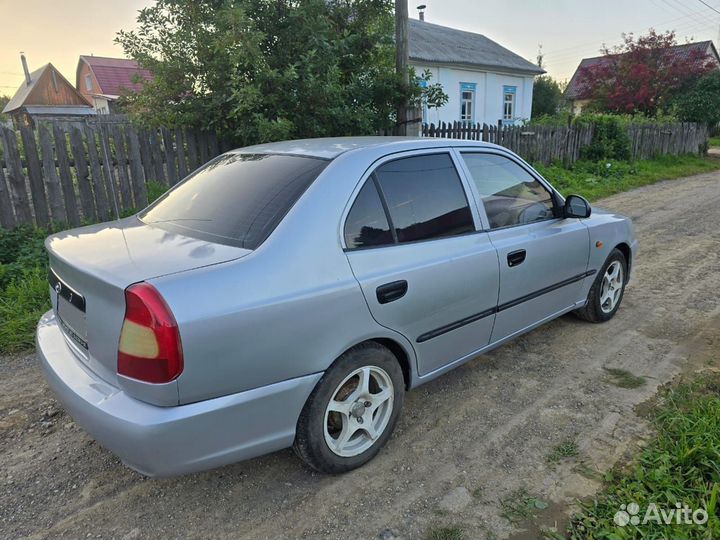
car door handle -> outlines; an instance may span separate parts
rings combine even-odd
[[[406,293],[408,289],[408,284],[406,280],[400,280],[381,285],[377,287],[376,292],[377,299],[380,304],[385,304],[402,298]]]
[[[508,267],[512,267],[516,266],[520,264],[525,261],[526,255],[526,250],[522,249],[508,253],[507,257]]]

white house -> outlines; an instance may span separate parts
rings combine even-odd
[[[501,119],[505,125],[529,119],[531,115],[534,77],[546,73],[543,69],[480,34],[463,31],[418,20],[410,19],[408,28],[409,54],[410,64],[419,75],[429,68],[432,74],[431,83],[440,83],[450,99],[446,105],[438,109],[427,109],[423,111],[423,122],[430,123],[464,121],[495,124]]]

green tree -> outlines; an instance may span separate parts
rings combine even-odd
[[[720,123],[720,71],[713,71],[698,79],[682,91],[677,94],[673,101],[673,108],[676,115],[682,121],[705,123],[712,125]]]
[[[116,39],[128,55],[153,72],[154,77],[139,94],[126,97],[126,107],[135,118],[146,124],[164,124],[170,126],[199,126],[234,138],[239,145],[292,138],[340,135],[369,134],[392,126],[398,103],[427,99],[432,107],[439,103],[435,84],[424,90],[415,83],[406,88],[394,71],[393,15],[392,0],[158,0],[155,4],[140,11],[136,30],[119,32]]]
[[[1,112],[7,104],[10,101],[11,97],[6,95],[0,95],[0,122],[4,122],[10,119],[9,115],[5,114]]]
[[[549,76],[545,75],[536,78],[534,82],[533,91],[532,114],[535,117],[547,115],[550,116],[559,112],[562,107],[562,90],[560,84]]]

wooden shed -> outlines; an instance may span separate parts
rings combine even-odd
[[[25,80],[5,107],[2,112],[10,115],[16,125],[32,125],[36,119],[55,119],[71,121],[75,121],[96,113],[88,102],[51,63],[47,64],[31,73],[27,68],[25,58],[21,56],[25,75]]]

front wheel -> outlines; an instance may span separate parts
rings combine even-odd
[[[313,468],[321,472],[333,474],[343,473],[361,466],[375,456],[390,436],[396,424],[404,399],[404,382],[402,372],[397,360],[388,349],[377,343],[365,343],[352,348],[341,356],[325,373],[308,399],[298,421],[295,441],[293,447],[297,455]]]
[[[597,276],[589,292],[587,304],[574,312],[578,317],[591,322],[604,322],[610,320],[615,314],[619,307],[623,297],[627,278],[627,261],[624,254],[618,249],[614,249],[609,255]]]

